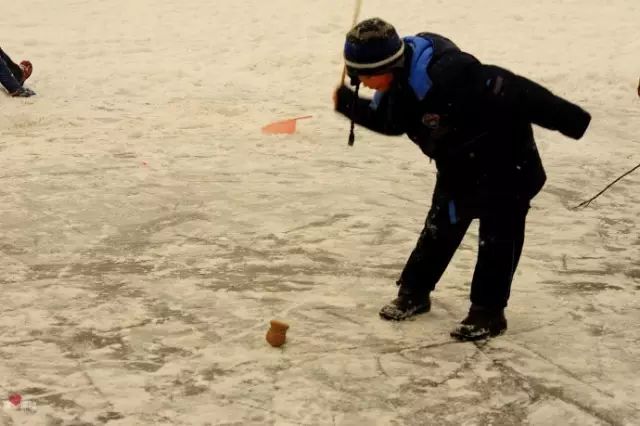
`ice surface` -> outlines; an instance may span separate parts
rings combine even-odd
[[[481,345],[453,343],[447,333],[465,315],[478,235],[474,225],[433,297],[433,312],[402,324],[382,322],[376,312],[394,296],[396,279],[422,227],[434,179],[434,167],[407,138],[384,138],[358,128],[355,147],[347,147],[348,122],[332,112],[331,93],[340,74],[340,49],[351,18],[351,1],[117,0],[103,1],[31,0],[27,12],[1,15],[2,47],[16,59],[31,58],[35,70],[28,83],[39,95],[28,100],[3,98],[0,113],[0,395],[20,394],[37,405],[34,413],[0,408],[0,425],[266,425],[513,425],[640,425],[640,300],[639,173],[628,176],[585,210],[569,210],[639,161],[640,103],[636,93],[640,60],[640,3],[636,0],[444,2],[365,0],[361,17],[382,16],[404,34],[428,30],[443,33],[486,62],[499,64],[533,79],[590,110],[595,118],[585,138],[577,142],[538,128],[535,135],[550,179],[531,209],[526,245],[507,314],[508,334]],[[293,136],[271,137],[259,132],[267,122],[312,113]],[[281,350],[270,347],[263,338],[273,317],[289,322],[288,342]]]

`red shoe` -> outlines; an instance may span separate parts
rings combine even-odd
[[[29,77],[32,73],[33,69],[32,63],[31,62],[27,60],[23,60],[19,65],[22,71],[22,76],[21,83],[24,83]]]

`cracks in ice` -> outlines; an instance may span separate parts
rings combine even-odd
[[[565,315],[561,316],[543,324],[524,329],[516,330],[509,331],[509,336],[517,336],[528,333],[540,330],[549,327],[553,326],[565,319]]]
[[[530,400],[534,402],[545,396],[551,397],[553,399],[557,399],[569,405],[576,407],[581,411],[610,425],[621,425],[621,423],[612,418],[606,413],[602,413],[593,409],[586,404],[568,396],[560,389],[557,390],[549,387],[530,377],[522,374],[498,360],[492,360],[492,364],[504,375],[516,379],[520,384],[521,388],[527,392],[530,396]]]
[[[417,201],[408,197],[404,197],[395,193],[383,191],[382,194],[402,200],[411,204],[423,206],[425,203],[422,201]]]
[[[472,371],[472,363],[478,355],[478,351],[474,351],[471,355],[466,357],[460,364],[459,366],[441,380],[440,381],[436,381],[428,379],[421,379],[420,381],[427,384],[429,386],[435,388],[444,385],[451,380],[456,378],[460,376],[463,371],[467,370]],[[416,363],[416,360],[408,358],[405,353],[400,353],[399,355],[411,363]],[[431,345],[430,348],[441,346],[445,345]]]
[[[43,339],[39,338],[31,338],[33,339],[28,339],[10,342],[4,342],[0,343],[0,348],[7,347],[24,344],[27,343],[31,343],[39,341],[44,341]]]
[[[375,358],[378,371],[384,376],[388,378],[391,376],[387,373],[382,364],[381,357],[382,356],[376,356]]]
[[[519,372],[512,367],[506,365],[503,361],[494,359],[486,353],[485,348],[490,345],[490,341],[473,342],[480,353],[486,357],[500,372],[503,375],[514,379],[529,396],[531,402],[535,402],[545,396],[553,398],[575,407],[589,415],[611,425],[619,425],[621,423],[612,418],[606,413],[599,412],[591,407],[575,398],[571,398],[560,389],[556,390],[544,384],[539,380],[526,375]],[[575,379],[579,382],[584,384],[604,395],[608,394],[579,379],[572,373],[554,363],[537,353],[525,347],[543,360],[558,368],[566,374],[569,373],[570,377]],[[515,345],[523,347],[519,343]]]
[[[62,339],[51,337],[39,337],[37,338],[33,338],[10,342],[0,342],[0,348],[25,344],[36,342],[51,343],[58,345],[64,340]],[[146,319],[139,323],[121,327],[117,327],[110,329],[103,330],[97,329],[88,329],[84,331],[95,331],[106,334],[107,333],[117,333],[124,330],[128,330],[144,326],[148,324],[153,321],[150,319]]]
[[[296,356],[306,356],[304,355],[320,357],[329,354],[334,354],[341,351],[348,351],[369,348],[375,348],[380,346],[381,342],[375,342],[375,343],[359,345],[355,345],[340,347],[333,347],[326,350],[314,351],[298,352]],[[415,350],[440,347],[462,343],[454,340],[447,340],[449,341],[439,342],[423,345],[416,345],[404,346],[393,348],[380,348],[379,353],[383,355]]]
[[[526,391],[529,387],[528,383],[533,383],[536,391],[541,395],[546,395],[560,400],[566,403],[576,407],[582,411],[608,424],[616,425],[621,424],[613,419],[606,413],[602,413],[595,410],[574,398],[565,395],[560,391],[555,391],[542,383],[538,380],[517,372],[514,368],[506,366],[502,361],[491,358],[485,349],[491,344],[492,340],[488,339],[483,341],[473,342],[478,351],[488,359],[501,373],[510,377],[513,379],[518,378],[522,389]],[[540,359],[549,364],[557,368],[567,376],[609,398],[614,398],[614,396],[590,384],[579,378],[576,374],[557,364],[548,358],[529,348],[522,344],[508,339],[507,336],[502,338],[535,355]],[[444,306],[443,309],[451,315],[451,310]]]
[[[376,363],[376,367],[380,373],[387,378],[391,378],[391,376],[387,373],[382,364],[381,356],[377,356],[375,357]],[[393,403],[391,399],[387,398],[384,401],[390,405],[395,413],[398,414],[398,407]]]
[[[276,417],[293,422],[300,425],[304,426],[306,423],[301,423],[299,419],[288,416],[271,409],[257,405],[254,405],[249,403],[236,400],[232,401],[225,399],[228,405],[233,405],[242,406],[250,408],[268,413]]]
[[[357,321],[350,318],[348,316],[339,314],[333,311],[334,308],[329,306],[325,306],[321,307],[317,307],[316,309],[318,309],[331,315],[335,317],[359,326],[363,326],[362,322]]]
[[[309,228],[326,227],[332,226],[339,221],[351,217],[347,214],[335,214],[330,217],[324,220],[319,220],[284,231],[284,234],[288,234],[297,231],[304,230]]]
[[[516,345],[530,352],[539,358],[552,365],[557,368],[565,374],[578,382],[585,385],[601,394],[606,396],[610,398],[615,398],[615,395],[605,391],[587,382],[582,379],[577,375],[566,368],[558,364],[551,360],[547,357],[526,345],[522,343],[516,343]]]

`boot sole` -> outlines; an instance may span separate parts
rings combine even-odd
[[[420,314],[427,313],[429,312],[431,307],[429,306],[425,306],[425,307],[417,309],[417,310],[405,316],[399,317],[385,315],[383,312],[379,312],[379,316],[383,319],[389,321],[402,321],[410,318]]]
[[[450,333],[450,336],[460,341],[465,342],[476,341],[483,340],[499,336],[505,333],[508,330],[505,328],[501,330],[492,330],[487,334],[479,335],[475,336],[459,332],[455,330]]]

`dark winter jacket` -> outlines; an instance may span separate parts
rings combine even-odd
[[[576,140],[583,136],[590,121],[590,115],[579,107],[553,94],[538,84],[500,67],[482,64],[470,54],[461,51],[449,40],[433,33],[423,33],[415,37],[405,38],[405,66],[397,74],[391,89],[382,94],[377,93],[373,100],[358,98],[353,106],[354,93],[344,86],[338,90],[337,110],[357,123],[377,132],[389,135],[407,135],[429,157],[435,161],[438,172],[436,193],[459,204],[482,205],[503,201],[522,200],[527,202],[541,190],[546,178],[533,136],[532,123],[561,133]]]

